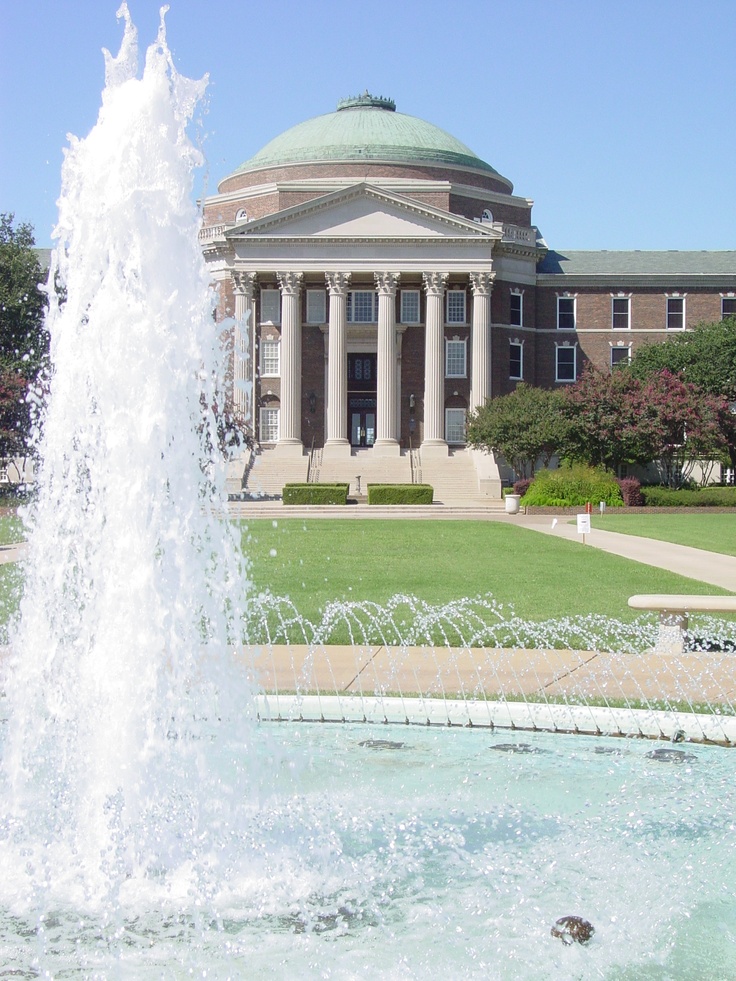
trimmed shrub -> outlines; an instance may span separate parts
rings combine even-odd
[[[604,469],[590,467],[583,464],[564,465],[556,470],[539,470],[521,502],[522,506],[545,506],[562,507],[583,506],[589,502],[596,507],[601,500],[609,507],[623,507],[621,491],[614,475]]]
[[[644,502],[642,495],[640,482],[636,478],[628,477],[617,480],[625,506],[634,507],[642,506]]]
[[[736,507],[736,487],[706,487],[692,490],[684,489],[677,490],[659,486],[641,487],[644,504],[651,507]]]
[[[282,492],[282,501],[284,505],[346,505],[349,488],[349,483],[293,483],[284,485]]]
[[[523,478],[516,481],[513,485],[513,493],[523,496],[526,494],[534,478]]]
[[[425,505],[433,503],[433,486],[426,484],[368,484],[368,505]]]

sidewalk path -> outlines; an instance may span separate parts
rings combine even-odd
[[[641,537],[601,530],[595,527],[595,516],[591,517],[591,533],[585,536],[585,544],[628,559],[664,569],[695,580],[717,586],[736,593],[736,557]],[[578,534],[575,520],[566,515],[556,519],[551,515],[516,515],[509,520],[516,521],[520,527],[582,543],[582,536]]]

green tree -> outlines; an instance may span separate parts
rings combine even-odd
[[[19,373],[27,380],[35,380],[47,360],[48,340],[44,325],[44,314],[47,304],[47,295],[40,285],[44,277],[34,246],[33,228],[25,222],[14,226],[14,214],[0,213],[0,370],[11,370]]]
[[[715,460],[723,455],[726,445],[723,428],[725,419],[730,417],[726,401],[721,397],[704,393],[700,388],[665,369],[650,376],[642,385],[642,407],[639,425],[643,441],[650,444],[650,459],[659,461],[665,484],[677,488],[690,477],[697,461]]]
[[[676,334],[665,342],[653,342],[642,346],[634,353],[629,369],[632,375],[644,382],[665,370],[694,386],[704,395],[719,398],[730,404],[730,410],[721,408],[718,414],[726,454],[732,468],[736,469],[736,418],[733,411],[736,407],[736,317],[724,321],[698,324],[694,329]]]
[[[25,223],[14,225],[14,214],[0,213],[0,458],[7,460],[27,457],[32,424],[32,413],[28,396],[30,386],[38,382],[48,358],[48,337],[43,321],[48,298],[40,285],[44,277],[35,249],[32,227]]]
[[[736,401],[736,318],[730,318],[724,321],[699,324],[691,330],[680,332],[664,341],[648,343],[635,350],[629,369],[634,376],[644,380],[666,369],[673,374],[680,375],[689,383],[695,385],[705,393],[723,397],[729,401]]]
[[[547,466],[552,456],[565,445],[568,427],[563,412],[563,394],[556,390],[547,390],[520,383],[512,393],[489,400],[477,410],[469,414],[466,440],[471,447],[501,455],[518,476],[533,476],[538,464]]]
[[[614,471],[622,464],[647,464],[655,452],[648,432],[642,428],[644,405],[643,386],[641,381],[625,370],[604,372],[589,364],[577,383],[566,388],[564,395],[564,413],[570,423],[564,455],[595,467],[601,466]]]

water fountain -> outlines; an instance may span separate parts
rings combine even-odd
[[[652,754],[648,742],[517,732],[467,717],[428,716],[425,704],[415,719],[444,724],[378,728],[390,715],[405,724],[406,697],[389,713],[386,692],[362,690],[353,704],[378,706],[373,722],[285,725],[257,723],[274,702],[252,692],[239,654],[244,570],[232,528],[221,520],[225,485],[211,451],[212,412],[221,373],[212,327],[210,286],[197,243],[197,213],[190,200],[192,169],[199,160],[184,131],[205,86],[180,77],[172,64],[162,27],[138,78],[136,36],[124,4],[125,32],[119,56],[108,58],[100,120],[85,141],[72,140],[64,165],[56,270],[66,293],[53,297],[49,320],[54,368],[42,430],[38,498],[29,515],[30,555],[3,709],[0,840],[0,963],[5,973],[27,977],[472,978],[679,978],[727,976],[734,958],[734,794],[730,753],[704,744]],[[569,916],[582,916],[595,926],[587,944],[559,942],[572,936]],[[405,639],[393,669],[397,679],[412,638]],[[332,690],[336,720],[345,715],[345,700]],[[482,691],[472,691],[461,704],[483,704]],[[286,715],[309,704],[298,694]],[[325,654],[313,644],[305,665]],[[458,658],[436,647],[435,659]]]

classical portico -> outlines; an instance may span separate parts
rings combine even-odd
[[[226,231],[223,235],[219,279],[232,283],[237,331],[234,373],[237,380],[248,376],[247,357],[256,359],[254,416],[260,440],[288,456],[319,445],[326,459],[347,457],[358,448],[370,448],[375,455],[397,456],[410,445],[429,455],[448,455],[447,407],[454,407],[453,420],[491,395],[490,299],[493,282],[493,247],[502,234],[495,226],[472,222],[363,183]]]

